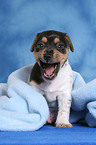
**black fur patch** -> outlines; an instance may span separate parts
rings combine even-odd
[[[32,69],[30,77],[30,83],[32,80],[35,81],[38,85],[43,82],[44,82],[43,77],[42,79],[40,68],[38,64],[39,63],[35,63],[34,67]]]
[[[46,48],[46,49],[50,51],[51,50],[56,49],[60,52],[64,54],[66,54],[66,48],[68,48],[68,43],[66,39],[65,38],[65,33],[60,32],[56,31],[52,31],[54,30],[50,31],[45,31],[41,33],[40,32],[34,46],[35,50],[34,48],[35,52],[39,52],[41,50]],[[54,44],[54,39],[57,38],[61,41],[60,42],[56,44],[55,42]],[[47,42],[46,43],[42,42],[42,38],[45,37],[47,38]]]

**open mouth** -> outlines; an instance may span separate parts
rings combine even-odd
[[[56,63],[48,64],[50,63],[45,63],[41,61],[40,60],[40,64],[42,69],[43,76],[47,79],[51,79],[50,80],[54,78],[57,74],[59,70],[60,64],[60,62]]]

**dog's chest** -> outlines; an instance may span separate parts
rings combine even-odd
[[[40,93],[45,96],[46,100],[49,102],[56,101],[56,97],[61,95],[63,93],[67,91],[70,91],[71,93],[72,85],[72,71],[70,66],[68,62],[67,65],[62,67],[59,72],[58,74],[53,80],[49,81],[45,81],[39,85],[37,85],[35,84],[30,82],[30,85]]]

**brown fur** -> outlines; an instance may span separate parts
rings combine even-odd
[[[31,48],[30,51],[33,52],[34,45],[38,37],[38,33],[35,38]]]
[[[54,41],[55,44],[59,42],[60,42],[59,38],[55,38]]]
[[[74,52],[74,49],[71,41],[67,33],[65,36],[65,37],[67,40],[69,44],[71,51]]]
[[[48,38],[44,37],[42,39],[43,42],[47,43],[47,39]]]
[[[68,55],[68,50],[66,47],[66,54],[63,54],[58,51],[59,50],[54,49],[53,53],[52,62],[52,63],[59,62],[60,62],[61,67],[66,59],[67,59]],[[36,60],[37,63],[39,61],[39,59],[43,61],[43,57],[45,53],[45,49],[42,50],[38,51],[40,52],[33,52],[34,56]]]

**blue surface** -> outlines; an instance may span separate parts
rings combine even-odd
[[[86,126],[74,125],[74,127],[72,128],[59,128],[47,125],[40,129],[40,130],[32,132],[0,132],[0,145],[14,145],[12,144],[19,145],[51,145],[96,145],[96,128],[91,128]]]

